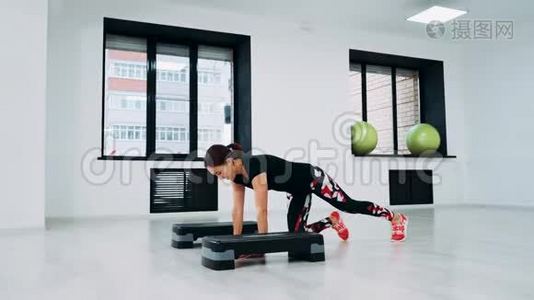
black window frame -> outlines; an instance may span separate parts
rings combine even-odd
[[[443,157],[456,157],[454,156],[449,156],[447,150],[446,117],[445,98],[443,61],[418,58],[349,49],[349,61],[350,65],[355,64],[361,65],[362,103],[362,117],[363,121],[367,121],[367,94],[366,69],[367,65],[373,65],[391,68],[392,90],[393,129],[394,149],[393,154],[369,154],[365,156],[392,156],[411,157],[414,155],[398,154],[398,142],[397,111],[396,69],[405,69],[417,71],[419,78],[419,117],[421,123],[428,123],[434,126],[440,134],[441,143],[434,156]]]
[[[251,132],[251,51],[250,36],[246,35],[203,30],[110,18],[105,17],[103,29],[102,85],[101,151],[100,160],[138,160],[179,161],[190,160],[199,161],[203,159],[196,154],[198,141],[198,88],[197,73],[198,45],[231,48],[233,53],[233,142],[241,143],[245,152],[252,149]],[[105,97],[106,37],[109,34],[147,39],[147,91],[146,156],[115,156],[104,154],[105,122]],[[190,55],[189,57],[190,69],[189,91],[190,97],[189,133],[190,147],[189,154],[175,154],[155,153],[156,139],[156,65],[156,43],[166,43],[189,46]]]

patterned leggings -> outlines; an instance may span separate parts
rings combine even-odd
[[[311,182],[310,186],[313,193],[339,210],[349,213],[356,214],[363,214],[378,217],[383,217],[390,221],[393,219],[393,212],[371,202],[353,200],[344,192],[334,180],[319,167],[314,167],[313,181]],[[332,225],[332,221],[327,217],[313,224],[307,224],[307,220],[311,204],[311,199],[312,193],[306,194],[286,194],[290,203],[287,215],[288,229],[291,232],[307,231],[310,232],[320,232]]]

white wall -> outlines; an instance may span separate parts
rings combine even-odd
[[[514,25],[514,36],[512,40],[507,40],[465,43],[466,55],[466,97],[465,101],[467,130],[466,145],[468,156],[466,163],[466,200],[475,203],[506,205],[534,205],[532,194],[532,171],[534,167],[532,156],[534,126],[532,120],[534,115],[533,78],[534,61],[532,57],[534,46],[532,39],[534,32],[534,23],[515,20]]]
[[[94,168],[100,170],[115,170],[108,183],[93,186],[83,178],[81,169],[82,159],[89,150],[100,147],[102,35],[102,18],[106,16],[162,24],[246,34],[252,36],[252,125],[253,145],[258,152],[266,152],[312,162],[330,170],[332,166],[346,167],[345,171],[336,176],[346,191],[358,198],[369,199],[385,205],[388,201],[388,184],[379,178],[387,175],[387,171],[379,173],[379,169],[388,169],[384,159],[358,158],[341,155],[348,147],[337,142],[332,133],[332,126],[339,114],[348,110],[348,52],[349,48],[444,60],[445,64],[446,96],[450,153],[459,155],[458,159],[447,160],[436,166],[431,166],[441,178],[435,189],[435,202],[439,204],[458,203],[463,202],[463,103],[462,58],[457,45],[426,39],[422,28],[420,37],[406,37],[375,33],[361,27],[346,29],[318,23],[308,24],[304,29],[299,25],[256,15],[237,14],[182,5],[175,1],[127,1],[123,0],[71,1],[51,0],[49,7],[48,61],[47,184],[47,216],[143,215],[148,213],[149,180],[143,173],[154,163],[144,162],[95,161]],[[227,213],[230,207],[230,196],[227,186],[221,185],[220,200],[221,211]],[[285,209],[286,203],[284,194],[273,192],[270,206],[275,209]],[[130,184],[121,184],[121,166],[129,166],[132,175]],[[314,150],[316,146],[334,151],[334,158],[326,159],[330,154]],[[411,159],[396,159],[392,164],[415,164]],[[356,175],[356,181],[343,180],[341,174]],[[89,153],[88,158],[99,156],[96,150]],[[165,163],[170,166],[181,166],[177,163]],[[302,150],[307,154],[303,157],[298,157]]]
[[[18,1],[0,1],[0,12],[2,45],[0,52],[2,59],[2,72],[0,72],[0,81],[2,96],[0,103],[0,134],[2,141],[0,156],[3,160],[0,178],[0,228],[40,227],[44,226],[45,184],[44,176],[45,168],[45,123],[46,53],[47,2],[43,0],[22,0]]]

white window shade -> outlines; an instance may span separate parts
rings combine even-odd
[[[187,57],[189,56],[189,50],[187,46],[183,46],[174,44],[170,44],[158,43],[157,46],[157,52],[158,54],[174,56]]]
[[[106,36],[106,49],[122,50],[127,51],[142,52],[146,52],[147,46],[146,39],[108,34]]]
[[[208,46],[199,46],[198,51],[198,58],[201,59],[213,60],[224,61],[232,61],[233,59],[233,53],[232,49]]]

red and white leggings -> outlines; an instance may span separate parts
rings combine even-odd
[[[324,172],[321,168],[314,166],[313,175],[313,181],[309,184],[313,193],[293,194],[287,194],[287,197],[290,202],[287,215],[288,231],[293,232],[307,231],[310,232],[320,232],[325,229],[330,227],[332,223],[329,216],[317,222],[308,225],[307,220],[311,205],[312,194],[316,195],[333,206],[337,209],[348,213],[357,214],[363,214],[378,217],[383,217],[390,221],[393,219],[393,212],[385,208],[371,202],[355,200],[349,197],[329,175]]]

